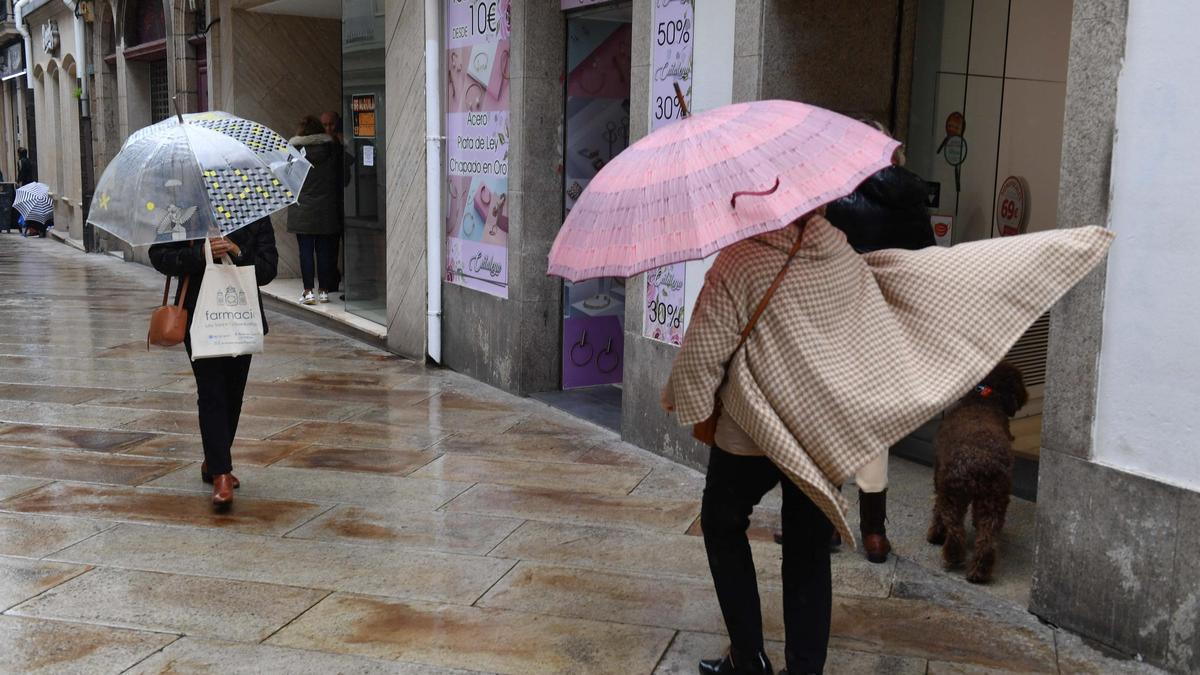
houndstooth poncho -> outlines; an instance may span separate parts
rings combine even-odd
[[[1034,320],[1103,259],[1113,235],[1099,226],[1060,230],[917,251],[885,250],[859,256],[847,243],[843,234],[820,216],[807,224],[802,247],[743,349],[734,354],[742,328],[783,263],[800,229],[795,225],[734,244],[721,252],[708,274],[668,383],[680,425],[691,425],[710,417],[718,389],[728,371],[728,385],[722,391],[723,409],[832,521],[845,541],[856,541],[845,520],[846,505],[837,488],[862,466],[963,395],[996,365]]]

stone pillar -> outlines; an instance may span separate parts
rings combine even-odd
[[[425,16],[423,4],[390,0],[385,8],[388,40],[386,50],[386,119],[383,127],[387,132],[386,158],[387,194],[386,235],[387,257],[387,344],[390,351],[422,360],[426,353],[426,310],[427,306],[426,221],[427,198],[440,199],[440,194],[426,195],[426,147],[425,143],[426,99],[424,90],[425,72]]]

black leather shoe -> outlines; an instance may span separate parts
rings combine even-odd
[[[774,675],[773,668],[768,658],[764,652],[760,652],[747,664],[735,664],[731,653],[720,660],[702,660],[699,664],[699,674],[704,675]]]

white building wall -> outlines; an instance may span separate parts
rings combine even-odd
[[[1200,4],[1190,0],[1160,0],[1130,3],[1125,63],[1119,84],[1116,143],[1113,158],[1111,226],[1117,235],[1109,261],[1095,433],[1095,459],[1101,463],[1191,489],[1200,490],[1200,335],[1200,208],[1195,197],[1200,184],[1200,129],[1196,111],[1200,109],[1200,41],[1195,40],[1194,27],[1200,24]]]

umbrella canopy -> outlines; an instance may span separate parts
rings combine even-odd
[[[224,235],[295,203],[310,166],[302,153],[265,126],[220,111],[175,117],[133,133],[105,171],[95,190],[88,222],[135,246],[160,242],[206,238],[216,232]]]
[[[13,207],[27,220],[45,224],[53,219],[54,207],[54,202],[47,185],[39,182],[35,182],[22,186],[16,190]]]
[[[898,142],[862,123],[824,109],[792,101],[763,101],[726,106],[685,118],[660,129],[631,146],[606,165],[590,183],[571,210],[551,250],[549,273],[572,281],[605,276],[627,277],[667,264],[703,258],[732,243],[785,226],[816,207],[846,195],[871,174],[889,165]]]

